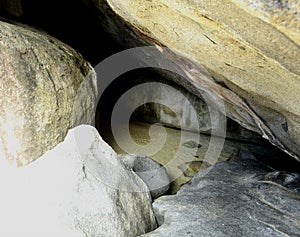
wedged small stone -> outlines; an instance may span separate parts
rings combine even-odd
[[[201,161],[192,161],[188,162],[185,162],[185,163],[178,166],[178,167],[183,173],[185,177],[192,177],[196,174],[201,170],[205,169],[211,166],[209,163]]]
[[[16,168],[9,166],[1,156],[0,177],[1,194],[0,199],[0,220],[1,224],[0,236],[47,236],[51,237],[58,236],[73,236],[134,237],[149,232],[155,228],[156,224],[151,205],[151,198],[148,188],[140,178],[133,172],[125,168],[122,162],[118,159],[117,155],[102,139],[94,127],[84,125],[71,129],[63,142],[34,162],[22,168]]]
[[[298,173],[290,172],[278,171],[274,171],[265,175],[265,180],[277,183],[285,187],[292,188],[293,188],[296,190],[300,191],[300,174]]]
[[[188,148],[201,148],[201,144],[198,143],[194,141],[189,141],[184,143],[183,142],[183,146],[187,147]]]
[[[153,199],[160,197],[168,191],[170,186],[170,182],[168,174],[164,166],[153,160],[149,157],[145,155],[140,154],[136,155],[132,154],[123,154],[119,155],[120,159],[126,164],[126,167],[133,170],[145,183],[149,189]]]

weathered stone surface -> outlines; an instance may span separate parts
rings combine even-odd
[[[300,63],[299,30],[298,14],[299,2],[290,0],[288,5],[281,4],[280,8],[289,13],[288,16],[277,11],[273,13],[266,1],[258,1],[265,4],[256,11],[245,1],[226,0],[221,4],[217,1],[184,1],[162,0],[158,1],[130,0],[89,0],[97,9],[105,27],[121,42],[129,46],[148,45],[166,46],[170,49],[160,48],[161,52],[174,62],[176,62],[188,76],[188,82],[180,81],[178,82],[197,95],[204,91],[213,98],[219,96],[226,102],[227,115],[248,129],[259,132],[272,143],[299,160],[300,152],[299,142],[300,138],[300,109],[298,105],[300,84],[299,67]],[[260,19],[269,14],[269,22]],[[285,22],[286,17],[291,19],[288,24],[278,22]],[[189,83],[199,90],[188,88]]]
[[[20,166],[28,163],[37,158],[63,140],[69,128],[73,127],[79,124],[90,124],[94,118],[95,100],[97,94],[96,77],[92,67],[74,50],[55,39],[45,34],[28,28],[0,22],[0,76],[1,80],[0,91],[0,155]]]
[[[214,129],[218,129],[219,125],[219,120],[218,111],[207,101],[202,98],[195,95],[184,88],[169,80],[167,76],[163,76],[150,70],[143,70],[127,77],[134,78],[134,83],[127,82],[131,86],[135,86],[139,84],[147,82],[154,83],[162,83],[163,86],[155,87],[157,86],[150,87],[152,86],[143,87],[133,91],[130,95],[128,99],[127,105],[131,110],[135,109],[132,118],[135,120],[151,123],[160,123],[169,127],[179,128],[183,130],[198,132],[205,134],[210,134]],[[230,119],[227,119],[226,136],[228,138],[233,138],[239,140],[252,141],[257,143],[264,140],[259,134],[246,129]],[[143,105],[137,108],[131,108],[136,104],[141,103],[142,100]],[[155,101],[158,103],[147,103],[147,101]]]
[[[148,237],[153,236],[212,236],[216,237],[223,236],[299,236],[300,228],[300,217],[299,200],[300,194],[294,189],[289,189],[271,179],[270,176],[274,177],[274,172],[269,173],[271,170],[254,160],[239,160],[220,163],[199,173],[193,178],[189,184],[184,185],[177,195],[161,197],[154,202],[153,207],[160,227],[153,232],[143,235]],[[299,183],[299,179],[295,178],[296,174],[286,175],[285,180],[293,180]],[[290,188],[295,187],[295,183]]]
[[[0,184],[1,188],[0,205],[1,209],[0,216],[1,227],[0,236],[100,236],[133,237],[153,230],[157,226],[152,210],[149,190],[142,180],[133,172],[126,169],[114,151],[102,139],[94,127],[83,125],[70,130],[64,142],[59,145],[34,162],[22,168],[12,168],[2,157],[0,169]]]
[[[289,37],[293,40],[298,44],[300,43],[300,36],[299,38],[300,30],[300,3],[296,0],[291,0],[283,1],[281,0],[277,1],[255,0],[234,0],[234,2],[238,4],[242,7],[247,11],[253,13],[254,15],[267,22],[270,23]]]
[[[170,182],[168,174],[164,166],[153,160],[149,157],[145,155],[140,154],[136,155],[132,154],[123,154],[118,156],[128,168],[133,170],[145,183],[149,189],[153,199],[160,197],[168,191],[170,186]]]

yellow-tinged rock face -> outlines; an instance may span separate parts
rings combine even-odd
[[[299,38],[300,30],[300,5],[298,0],[273,1],[257,0],[233,0],[236,4],[253,14],[259,18],[271,24],[281,31],[293,40],[298,44],[300,43],[300,36]]]
[[[290,0],[284,3],[271,4],[261,0],[254,1],[240,0],[203,0],[199,1],[195,0],[91,0],[102,12],[108,9],[104,7],[104,3],[108,3],[114,13],[123,19],[141,41],[150,43],[157,42],[168,47],[174,52],[173,59],[180,66],[188,71],[186,65],[193,61],[193,70],[190,74],[191,82],[201,87],[203,83],[201,76],[197,76],[201,71],[202,65],[211,73],[211,84],[207,87],[212,93],[216,93],[222,96],[227,106],[227,115],[238,121],[244,126],[253,130],[258,127],[262,134],[274,144],[289,152],[297,159],[300,155],[300,66],[300,49],[299,2]],[[110,21],[110,29],[114,35],[118,33],[113,25],[120,24],[110,13]]]

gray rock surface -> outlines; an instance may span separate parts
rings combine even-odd
[[[185,237],[190,236],[197,237],[201,236],[212,237],[237,236],[243,237],[248,236],[285,236],[299,236],[300,230],[300,194],[294,189],[281,186],[282,182],[277,182],[269,177],[279,177],[278,174],[254,160],[248,159],[220,163],[199,173],[193,178],[189,184],[184,185],[177,195],[160,197],[153,203],[154,211],[160,227],[154,231],[143,236],[147,237],[162,236],[167,237],[176,236]],[[295,174],[286,175],[285,179],[291,185],[291,178],[295,182],[299,182],[299,177]]]
[[[123,154],[118,157],[123,161],[127,168],[132,169],[145,183],[149,189],[153,199],[160,197],[168,191],[170,187],[170,182],[169,177],[167,171],[165,167],[149,157],[145,155],[140,154],[136,155],[132,154]]]
[[[0,221],[1,225],[0,236],[29,236],[33,237],[48,236],[79,236],[132,237],[143,234],[152,230],[157,226],[152,210],[150,192],[144,183],[135,173],[124,168],[122,162],[118,159],[117,155],[102,139],[94,127],[83,125],[70,130],[64,142],[59,145],[34,162],[22,168],[16,168],[8,165],[7,161],[1,159],[0,172],[0,185],[1,189],[0,204]]]
[[[80,124],[89,124],[94,120],[95,100],[97,95],[96,76],[92,67],[73,49],[54,38],[25,26],[18,26],[0,21],[0,76],[1,80],[0,91],[0,155],[20,166],[27,164],[40,156],[63,140],[67,133],[68,129]]]

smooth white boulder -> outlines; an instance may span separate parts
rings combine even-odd
[[[102,139],[95,128],[87,125],[82,125],[69,131],[65,141],[28,166],[20,168],[13,168],[3,159],[1,159],[0,170],[0,186],[1,190],[0,201],[0,236],[52,236],[132,236],[136,236],[153,230],[157,225],[152,211],[150,194],[147,187],[140,178],[131,171],[126,170],[114,151]]]

